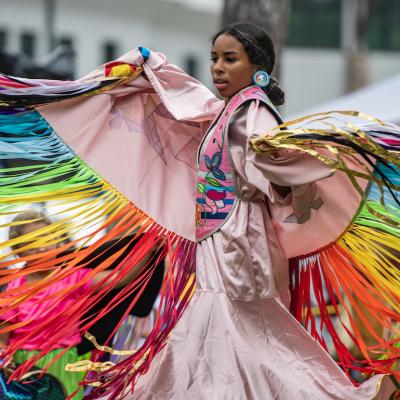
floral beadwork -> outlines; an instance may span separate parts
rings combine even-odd
[[[201,240],[211,235],[220,228],[229,216],[236,202],[236,181],[233,164],[231,159],[228,141],[227,129],[231,117],[237,108],[246,101],[253,99],[257,99],[269,104],[268,99],[262,90],[254,86],[240,92],[232,98],[214,125],[211,137],[207,134],[199,153],[199,165],[196,200],[196,234],[197,240]]]
[[[213,141],[218,147],[220,150],[213,154],[211,158],[206,154],[204,155],[204,159],[208,172],[205,177],[207,184],[213,188],[205,189],[206,203],[209,208],[214,215],[219,209],[223,209],[226,205],[224,201],[228,194],[219,180],[226,181],[226,176],[224,172],[220,168],[222,160],[222,147],[214,137]]]

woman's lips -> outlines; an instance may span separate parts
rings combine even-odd
[[[224,81],[217,81],[219,82],[214,82],[214,86],[215,86],[218,91],[219,89],[219,91],[224,89],[228,86],[228,82]]]

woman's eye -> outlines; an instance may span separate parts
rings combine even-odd
[[[217,61],[216,57],[211,57],[210,59],[212,63],[216,63]]]
[[[235,58],[227,57],[226,60],[226,62],[231,63],[235,62],[237,60]]]

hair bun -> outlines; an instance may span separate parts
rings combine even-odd
[[[269,85],[266,89],[266,93],[271,101],[275,106],[279,106],[284,104],[285,100],[285,95],[283,91],[279,86],[278,82],[275,78],[271,76],[270,79]]]

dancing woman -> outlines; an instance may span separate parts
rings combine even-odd
[[[225,28],[214,37],[211,55],[211,72],[215,86],[224,101],[219,101],[205,87],[168,62],[164,56],[140,48],[74,83],[26,81],[5,77],[3,128],[16,139],[12,143],[22,149],[33,131],[43,143],[53,143],[46,156],[66,185],[63,193],[52,194],[60,201],[69,196],[72,185],[77,196],[86,198],[93,194],[104,199],[105,205],[91,202],[79,212],[93,214],[93,210],[109,210],[105,224],[115,224],[109,235],[143,234],[142,239],[117,271],[123,275],[163,237],[163,255],[169,253],[171,262],[162,289],[159,314],[148,340],[128,358],[98,376],[104,384],[93,392],[94,397],[106,392],[114,399],[133,392],[133,398],[158,399],[387,399],[396,389],[387,375],[398,355],[393,343],[385,342],[372,326],[367,326],[377,345],[368,347],[353,318],[349,303],[360,313],[361,302],[381,327],[399,319],[399,279],[394,251],[399,244],[398,192],[398,128],[366,116],[374,124],[363,130],[351,122],[340,128],[329,115],[316,115],[283,124],[274,106],[282,104],[283,93],[271,75],[274,64],[274,48],[267,34],[252,24],[236,24]],[[340,322],[350,341],[359,348],[365,359],[357,364],[335,328],[327,307],[344,309],[346,316]],[[78,267],[79,249],[52,278],[56,280]],[[350,368],[377,374],[360,386],[350,380]],[[26,171],[19,171],[17,179],[30,182],[37,194],[54,189],[38,187]],[[327,352],[326,334],[332,339],[340,368]],[[322,320],[318,326],[310,297],[315,297]],[[127,287],[127,292],[147,283],[143,276]],[[64,174],[66,163],[71,164],[75,180]],[[195,267],[196,289],[187,284]],[[371,352],[386,354],[385,361],[371,357]],[[83,301],[75,312],[78,317],[85,309]],[[60,315],[64,330],[69,328],[65,317]],[[3,301],[5,309],[12,307],[10,298]],[[361,115],[348,112],[340,115],[350,118]],[[196,227],[190,223],[190,215],[196,214]],[[33,158],[37,153],[26,151],[26,158]],[[94,293],[88,292],[85,299],[94,299]],[[91,330],[89,321],[82,329]],[[15,295],[14,302],[24,301]],[[32,287],[24,294],[29,297]]]

